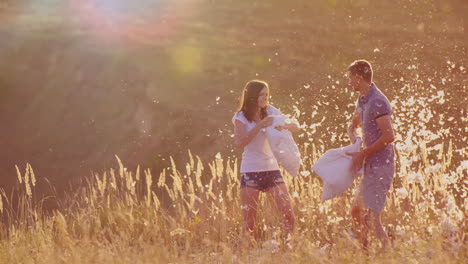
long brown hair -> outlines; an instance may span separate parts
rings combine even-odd
[[[252,122],[258,105],[258,99],[261,91],[265,88],[267,89],[267,93],[269,94],[269,87],[267,82],[258,80],[250,80],[245,86],[241,97],[240,104],[238,111],[243,111],[246,118],[249,122]],[[261,115],[261,120],[267,116],[266,106],[261,109],[260,113]]]

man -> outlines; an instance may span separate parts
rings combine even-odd
[[[385,249],[389,244],[389,240],[381,222],[381,212],[384,207],[387,194],[391,186],[395,168],[394,155],[394,149],[392,143],[394,140],[394,132],[392,126],[392,120],[391,116],[392,112],[390,104],[388,100],[372,81],[373,73],[371,65],[368,61],[363,60],[359,60],[352,63],[348,68],[348,73],[349,85],[354,91],[359,92],[359,96],[355,113],[348,129],[348,134],[353,144],[356,139],[355,130],[361,125],[364,145],[360,152],[347,153],[352,156],[352,170],[355,175],[360,168],[364,167],[364,174],[355,200],[352,206],[351,213],[357,237],[360,241],[364,250],[367,250],[368,241],[367,236],[370,224],[374,227],[375,233]]]

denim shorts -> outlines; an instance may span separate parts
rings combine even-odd
[[[241,173],[240,182],[240,187],[249,187],[257,189],[261,191],[265,191],[270,188],[276,186],[280,184],[285,184],[281,173],[278,169],[274,171],[252,172],[245,173]]]
[[[393,163],[382,165],[377,165],[365,163],[364,168],[364,176],[362,180],[361,187],[361,194],[364,201],[366,207],[376,212],[381,212],[385,206],[386,198],[388,192],[391,187],[394,174],[395,171],[395,167]]]

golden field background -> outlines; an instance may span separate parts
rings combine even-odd
[[[392,101],[409,100],[413,95],[415,104],[433,96],[443,96],[443,101],[430,102],[424,111],[426,129],[442,137],[437,143],[453,141],[456,150],[466,146],[466,107],[467,89],[466,67],[465,1],[357,1],[272,1],[146,0],[135,3],[122,0],[65,0],[2,0],[0,7],[0,121],[5,128],[0,131],[2,188],[7,188],[15,183],[15,165],[30,163],[38,175],[48,179],[58,191],[63,192],[90,175],[91,171],[102,171],[114,166],[114,155],[118,155],[133,171],[137,165],[159,171],[170,165],[168,157],[172,155],[177,163],[184,163],[188,148],[208,162],[219,152],[224,156],[239,157],[240,151],[233,148],[231,119],[236,108],[242,87],[249,80],[255,78],[265,79],[271,84],[272,103],[286,113],[302,112],[299,121],[307,126],[304,135],[297,138],[299,143],[312,142],[327,149],[346,144],[345,125],[357,97],[346,89],[347,81],[344,74],[349,63],[358,58],[369,59],[374,65],[376,83]],[[403,109],[396,114],[407,115],[407,124],[423,119]],[[46,192],[51,188],[45,181],[38,181],[38,191]],[[406,139],[407,132],[403,130],[399,134]]]
[[[254,263],[258,262],[319,263],[462,263],[466,262],[467,127],[466,0],[380,1],[353,0],[345,1],[254,1],[164,0],[131,2],[120,0],[93,1],[3,0],[0,4],[0,115],[1,182],[0,263],[103,263]],[[351,225],[347,215],[352,192],[326,203],[320,201],[321,183],[309,166],[328,149],[349,144],[344,132],[357,96],[348,90],[344,74],[349,63],[359,57],[373,62],[376,84],[392,102],[396,132],[397,172],[382,220],[394,238],[394,254],[378,253],[375,246],[367,257],[355,249],[347,234]],[[238,244],[241,224],[237,167],[241,151],[233,148],[231,120],[243,85],[252,78],[264,79],[271,84],[272,104],[298,119],[304,130],[295,138],[302,151],[304,165],[298,178],[285,177],[294,201],[297,227],[293,248],[285,252],[276,250],[279,222],[265,198],[259,215],[258,246],[248,250]]]
[[[257,244],[249,247],[243,246],[241,233],[242,219],[239,201],[237,161],[228,159],[224,160],[221,155],[207,164],[203,164],[200,159],[189,152],[185,168],[178,168],[174,164],[154,181],[150,169],[129,172],[117,157],[118,167],[102,174],[96,174],[77,192],[68,196],[52,214],[44,216],[41,205],[34,193],[35,175],[29,164],[24,171],[18,168],[18,181],[22,183],[22,188],[16,194],[20,196],[20,207],[15,210],[11,208],[7,196],[3,194],[2,214],[9,220],[1,225],[0,263],[229,263],[463,263],[467,260],[466,221],[466,173],[468,166],[466,160],[453,172],[448,171],[451,156],[443,154],[439,155],[435,166],[428,166],[427,147],[417,147],[408,152],[399,152],[400,160],[410,163],[416,151],[424,153],[418,172],[401,166],[389,195],[383,221],[392,241],[393,247],[392,251],[381,252],[374,237],[368,254],[364,254],[350,237],[350,220],[347,216],[351,200],[350,192],[333,200],[325,202],[320,201],[321,182],[305,169],[298,178],[285,177],[293,200],[296,217],[296,230],[289,248],[285,249],[280,239],[281,235],[280,219],[276,215],[271,204],[262,196],[256,233]],[[303,146],[305,168],[309,166],[321,154],[314,145]],[[461,201],[456,194],[452,189],[461,190]]]

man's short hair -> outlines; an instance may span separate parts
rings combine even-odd
[[[348,70],[351,74],[358,75],[362,76],[364,80],[370,83],[372,82],[373,72],[371,64],[366,60],[357,60],[350,64],[348,68]]]

